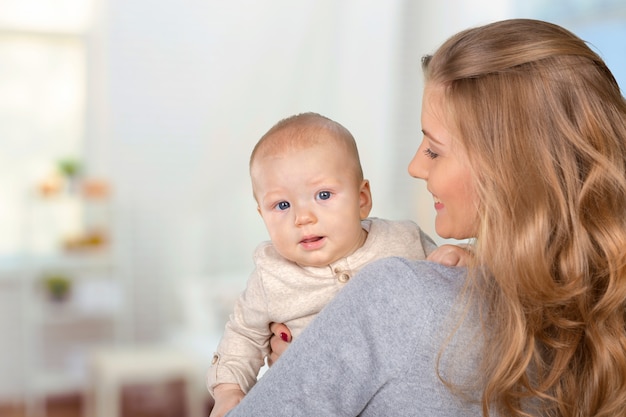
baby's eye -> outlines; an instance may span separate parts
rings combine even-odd
[[[290,207],[290,203],[286,201],[280,201],[275,207],[279,210],[286,210]]]
[[[331,196],[331,192],[327,191],[320,191],[318,194],[318,198],[321,200],[326,200],[330,198]]]
[[[427,157],[431,159],[434,159],[438,157],[439,155],[431,150],[430,148],[426,148],[426,149],[424,152]]]

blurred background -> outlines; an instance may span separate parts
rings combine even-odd
[[[420,140],[421,58],[459,29],[511,17],[534,17],[562,24],[589,42],[607,62],[623,89],[626,84],[626,6],[622,0],[338,0],[229,0],[0,0],[0,417],[31,415],[158,416],[205,415],[196,404],[208,402],[203,378],[228,315],[252,268],[252,251],[267,235],[251,194],[247,163],[254,143],[280,118],[311,110],[339,121],[353,133],[359,145],[365,174],[371,181],[374,203],[372,216],[415,220],[434,238],[432,198],[405,170]]]

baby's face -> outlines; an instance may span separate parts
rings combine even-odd
[[[275,247],[282,256],[303,266],[325,266],[352,253],[364,244],[366,233],[359,222],[368,215],[371,208],[371,199],[368,181],[358,181],[352,164],[346,162],[348,157],[343,147],[330,143],[297,150],[291,150],[275,155],[259,157],[254,163],[251,170],[253,187],[260,213]]]

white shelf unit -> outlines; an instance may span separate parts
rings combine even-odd
[[[87,383],[87,373],[89,356],[92,351],[103,346],[118,345],[124,341],[125,321],[123,283],[111,258],[106,252],[94,253],[83,252],[60,255],[54,257],[30,258],[24,261],[20,277],[22,288],[22,308],[24,357],[25,395],[31,415],[41,414],[41,403],[47,396],[84,391]],[[52,273],[66,276],[71,281],[71,290],[67,299],[57,300],[50,297],[42,283],[42,278]]]
[[[78,392],[85,393],[88,385],[89,360],[92,352],[103,347],[117,346],[127,342],[130,326],[128,308],[128,286],[114,251],[112,210],[108,196],[93,198],[73,193],[63,193],[58,195],[46,196],[29,195],[25,203],[24,252],[9,260],[0,258],[0,283],[4,282],[6,288],[18,288],[19,302],[14,305],[15,321],[5,321],[4,326],[19,329],[19,337],[12,341],[11,349],[19,352],[20,372],[13,394],[19,391],[26,406],[26,413],[28,417],[45,416],[44,402],[47,397]],[[68,297],[55,299],[45,287],[44,278],[52,275],[65,277],[71,283]]]

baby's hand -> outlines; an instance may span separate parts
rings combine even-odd
[[[243,392],[237,384],[224,383],[216,386],[215,385],[214,392],[215,403],[209,417],[222,417],[242,400],[245,394]]]
[[[468,245],[458,245],[444,244],[433,251],[427,258],[427,260],[436,262],[448,266],[467,266],[469,260],[472,255]]]

